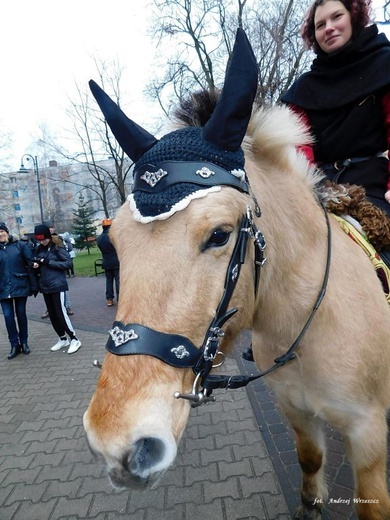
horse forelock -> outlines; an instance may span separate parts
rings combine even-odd
[[[193,93],[188,97],[180,99],[178,107],[176,107],[173,113],[172,121],[177,127],[190,126],[196,126],[203,127],[209,120],[216,106],[220,93],[220,91],[216,89],[210,91],[205,89]]]

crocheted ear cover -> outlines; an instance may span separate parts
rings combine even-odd
[[[196,127],[187,127],[175,131],[163,137],[136,162],[134,169],[136,182],[133,193],[128,197],[136,219],[142,222],[149,222],[156,219],[166,219],[175,212],[188,206],[191,200],[205,196],[211,191],[220,191],[220,185],[216,185],[222,172],[216,171],[218,167],[230,176],[244,178],[244,154],[241,148],[235,151],[225,151],[202,139],[202,128]],[[199,174],[202,167],[207,169],[213,177],[213,183],[209,182]],[[143,189],[140,180],[145,178],[153,176],[153,181],[146,181]],[[187,173],[180,174],[180,162]],[[159,181],[167,175],[160,188]],[[221,185],[225,183],[221,178]]]

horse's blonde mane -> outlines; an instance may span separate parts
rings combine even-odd
[[[299,116],[293,112],[286,106],[274,106],[270,108],[260,107],[253,112],[249,125],[247,135],[243,144],[244,150],[249,157],[256,162],[265,162],[273,164],[284,171],[295,172],[304,177],[313,190],[324,176],[316,167],[309,163],[303,153],[299,150],[299,146],[312,144],[313,140],[308,129]]]
[[[284,105],[269,107],[258,107],[254,108],[243,145],[246,156],[254,162],[267,164],[267,166],[274,166],[280,170],[294,172],[303,177],[313,191],[324,176],[316,168],[309,164],[303,153],[299,151],[299,146],[310,144],[314,141],[308,129],[299,116]],[[174,110],[172,118],[168,122],[167,132],[188,126],[203,126],[211,115],[218,100],[218,95],[205,91],[201,91],[191,95],[188,99],[181,100],[180,105]]]

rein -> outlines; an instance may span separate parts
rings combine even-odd
[[[325,215],[327,226],[327,255],[326,264],[322,286],[319,293],[310,315],[308,319],[297,337],[285,354],[275,359],[274,364],[270,368],[255,375],[249,376],[240,376],[210,375],[202,382],[202,386],[208,391],[216,389],[234,389],[246,386],[249,383],[273,372],[296,358],[295,352],[308,329],[325,295],[326,289],[328,283],[331,259],[331,230],[329,218],[326,208],[322,206]]]
[[[250,382],[268,375],[296,358],[296,350],[310,325],[325,295],[329,276],[331,257],[331,231],[329,219],[326,209],[322,205],[327,225],[327,256],[323,282],[319,293],[310,315],[301,331],[286,353],[274,360],[274,364],[265,371],[250,376],[236,375],[238,376],[210,375],[211,370],[222,365],[224,361],[224,354],[219,350],[220,342],[225,333],[221,327],[238,311],[237,307],[227,310],[241,271],[241,267],[245,262],[248,240],[254,240],[255,260],[254,287],[256,296],[259,283],[261,268],[267,260],[264,254],[266,243],[264,236],[254,223],[251,207],[247,206],[246,214],[242,218],[236,242],[226,273],[223,293],[214,318],[208,328],[201,348],[196,347],[188,338],[178,335],[159,332],[138,324],[125,324],[115,321],[105,348],[111,353],[119,356],[137,354],[151,355],[172,366],[179,368],[192,368],[195,374],[195,378],[191,392],[184,394],[174,392],[175,399],[182,398],[191,401],[191,407],[196,407],[202,404],[217,399],[210,394],[216,389],[234,389],[246,386]],[[213,365],[218,355],[222,357],[222,362]],[[255,211],[257,216],[262,215],[256,202]],[[101,368],[101,364],[94,360],[94,366]]]

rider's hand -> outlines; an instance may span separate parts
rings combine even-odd
[[[390,190],[388,190],[385,194],[385,198],[388,203],[390,204]]]

